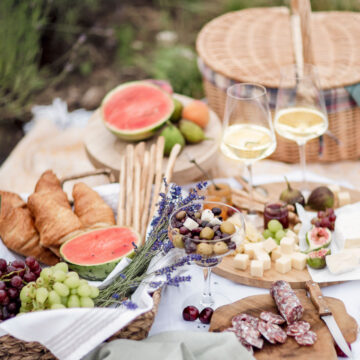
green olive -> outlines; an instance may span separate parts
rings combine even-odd
[[[178,234],[174,236],[172,240],[173,244],[176,248],[184,248],[184,244],[182,235]]]
[[[201,239],[205,239],[209,240],[213,239],[214,235],[214,231],[210,227],[206,227],[202,229],[200,233],[200,237]]]
[[[215,244],[214,245],[214,253],[218,255],[221,255],[227,252],[228,252],[228,247],[226,243],[222,241],[220,241]]]
[[[213,246],[211,244],[205,243],[201,243],[197,245],[197,250],[196,252],[201,255],[205,255],[208,256],[212,254],[213,250]]]
[[[232,222],[228,221],[224,221],[220,226],[220,230],[224,233],[228,234],[232,235],[231,234],[235,233],[236,230],[234,224]]]
[[[176,219],[179,220],[181,220],[185,218],[186,214],[186,212],[184,211],[179,211],[176,215]]]

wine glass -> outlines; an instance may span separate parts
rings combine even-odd
[[[193,203],[176,209],[170,217],[168,233],[170,239],[175,247],[181,249],[187,254],[194,254],[194,263],[204,269],[204,285],[202,294],[196,293],[189,296],[184,303],[186,305],[194,305],[201,309],[207,307],[215,308],[230,301],[225,295],[211,292],[211,278],[212,268],[216,267],[222,260],[223,257],[228,255],[236,249],[236,245],[243,241],[245,234],[245,223],[241,212],[237,209],[223,203],[208,201],[194,201]],[[233,224],[235,230],[231,235],[220,230],[220,224],[212,225],[211,221],[201,220],[203,210],[211,211],[218,214],[213,218],[222,219],[226,219],[228,215],[235,215],[237,221],[237,225]],[[185,222],[189,218],[198,223],[198,226],[191,231],[184,226]],[[206,228],[210,228],[213,233],[213,238],[209,239],[204,238],[206,234],[201,231]]]
[[[243,162],[248,170],[249,178],[250,198],[253,199],[253,193],[252,164],[256,161],[270,156],[274,151],[276,147],[276,137],[274,131],[265,87],[257,84],[245,83],[241,83],[228,87],[227,94],[223,125],[223,134],[220,148],[223,154],[231,159]]]
[[[299,145],[300,160],[302,172],[302,189],[307,192],[306,173],[306,154],[305,150],[306,142],[325,133],[328,127],[328,122],[326,108],[322,92],[320,86],[318,74],[315,66],[308,64],[304,64],[300,67],[293,65],[287,66],[281,69],[281,76],[280,85],[278,89],[276,111],[274,121],[274,126],[277,133],[281,136],[289,140],[295,141]]]

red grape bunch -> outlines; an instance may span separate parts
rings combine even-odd
[[[0,320],[6,320],[15,316],[19,311],[21,303],[19,298],[20,290],[28,283],[35,280],[39,277],[41,270],[40,265],[34,257],[27,257],[24,261],[20,260],[16,260],[9,263],[4,259],[0,259]]]
[[[317,213],[317,217],[313,218],[310,222],[316,227],[320,227],[327,228],[331,231],[333,231],[335,227],[336,216],[333,208],[327,208],[326,211],[320,211]]]

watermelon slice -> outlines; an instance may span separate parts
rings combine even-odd
[[[157,86],[149,82],[143,81],[136,81],[123,84],[119,86],[106,95],[101,106],[101,113],[104,124],[109,130],[122,139],[130,141],[135,141],[145,139],[151,137],[172,115],[174,108],[174,104],[170,95]]]
[[[140,236],[133,229],[126,227],[119,227],[116,226],[88,231],[75,236],[67,241],[61,246],[60,251],[62,258],[68,263],[69,268],[77,272],[83,278],[91,280],[102,280],[106,278],[116,266],[121,259],[126,256],[130,256],[134,250],[134,244],[139,245],[140,241]]]

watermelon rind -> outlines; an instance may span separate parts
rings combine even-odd
[[[105,262],[96,264],[86,265],[82,264],[78,264],[73,261],[71,261],[64,255],[63,250],[66,245],[78,237],[90,232],[97,231],[101,230],[101,228],[93,229],[79,233],[72,237],[63,244],[60,249],[60,253],[61,257],[68,265],[69,269],[77,272],[80,277],[88,280],[97,281],[101,281],[105,279],[113,270],[120,261],[125,257],[132,258],[135,254],[134,249],[127,253],[110,261]],[[137,237],[137,241],[134,243],[138,246],[141,241],[140,235],[131,228],[130,228]],[[113,226],[111,227],[103,227],[102,229],[116,228],[119,226]]]
[[[316,250],[327,247],[330,245],[331,241],[331,232],[329,229],[325,228],[314,227],[306,233],[306,241],[309,246],[309,250],[311,251]],[[328,240],[325,243],[321,244],[317,244],[312,238],[312,234],[314,231],[318,231],[318,229],[322,229],[326,232],[328,236]]]
[[[130,141],[137,141],[147,139],[153,136],[164,124],[168,120],[169,120],[174,111],[175,107],[174,103],[170,94],[163,90],[157,86],[149,82],[143,81],[132,81],[120,85],[115,88],[106,95],[103,100],[100,108],[102,120],[106,128],[119,138],[123,140]],[[166,95],[169,101],[169,110],[167,114],[161,118],[155,123],[147,127],[135,130],[121,130],[107,123],[104,112],[104,108],[108,100],[116,93],[121,90],[134,85],[140,85],[154,88],[159,91]]]

